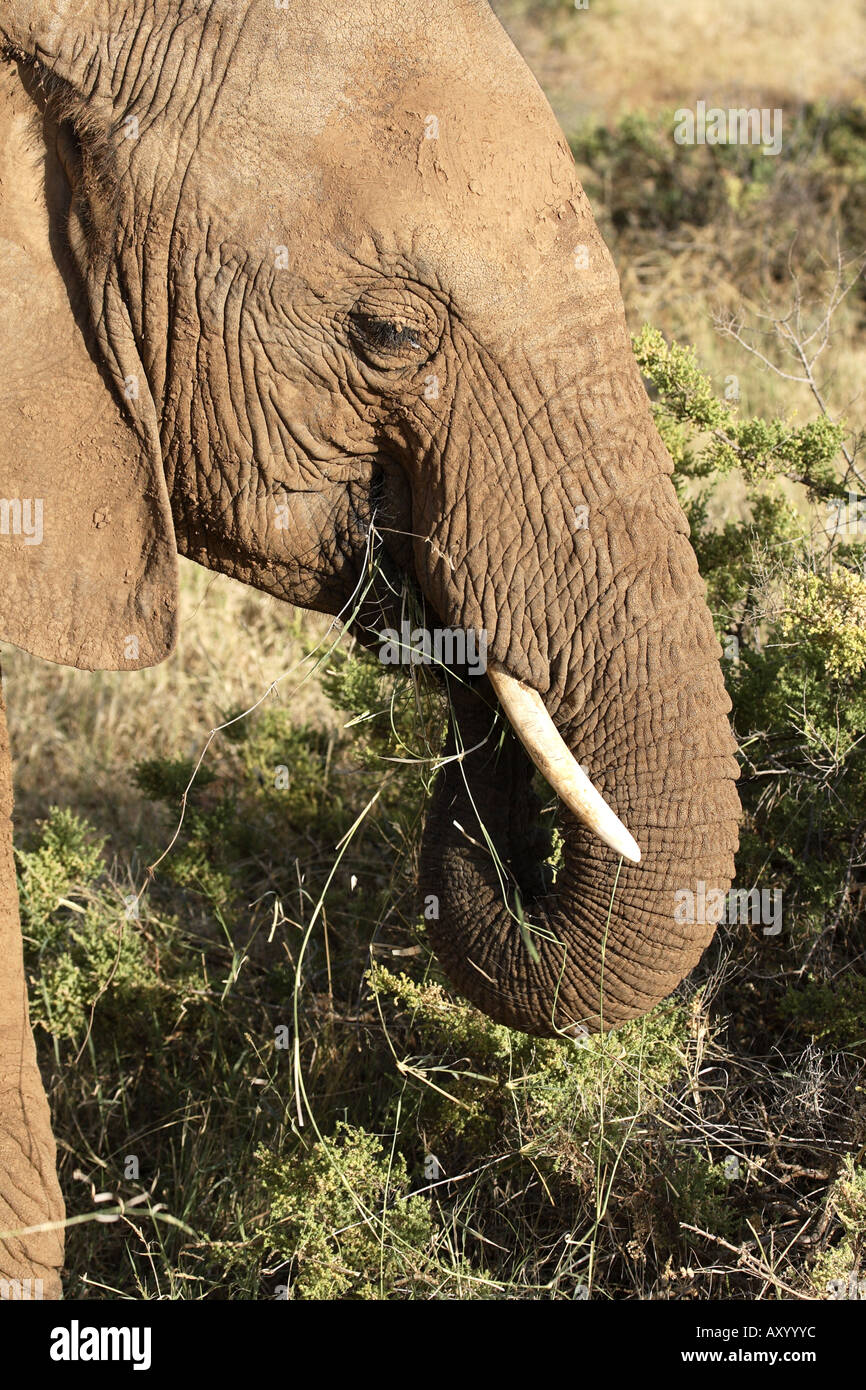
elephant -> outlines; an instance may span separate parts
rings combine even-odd
[[[457,990],[494,1020],[527,1033],[573,1040],[637,1017],[669,994],[700,960],[715,923],[681,919],[674,896],[690,886],[727,891],[738,837],[737,766],[715,631],[666,452],[631,348],[617,274],[578,178],[573,157],[546,99],[485,0],[345,0],[6,0],[0,18],[0,390],[3,398],[0,641],[78,669],[137,669],[166,659],[177,637],[179,554],[299,606],[345,617],[370,646],[411,592],[440,631],[484,634],[486,671],[444,670],[450,725],[423,837],[420,879],[432,949]],[[0,733],[0,1233],[0,1277],[40,1279],[43,1297],[60,1297],[63,1213],[50,1122],[30,1029],[12,854],[11,767],[5,725]],[[553,882],[540,825],[537,768],[559,797],[562,858]]]

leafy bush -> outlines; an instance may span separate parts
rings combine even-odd
[[[843,1228],[844,1234],[839,1243],[821,1255],[814,1266],[812,1277],[817,1291],[837,1299],[866,1299],[866,1168],[857,1164],[849,1154],[845,1159],[842,1172],[830,1190],[828,1202],[828,1214],[834,1216]]]
[[[740,787],[746,818],[737,872],[740,883],[772,882],[787,902],[787,932],[810,943],[821,933],[833,932],[835,949],[822,965],[826,975],[791,984],[779,1000],[782,1016],[841,1046],[863,1046],[862,983],[863,917],[857,865],[866,844],[866,547],[860,511],[832,501],[857,485],[856,439],[848,445],[848,431],[822,414],[801,426],[743,419],[731,403],[719,401],[691,351],[667,344],[656,330],[645,328],[635,341],[638,361],[658,393],[654,409],[662,433],[673,445],[679,489],[724,652],[726,676],[744,763]],[[719,524],[714,499],[722,482],[734,470],[741,476],[746,506],[741,520]]]
[[[179,932],[174,922],[161,922],[141,912],[137,894],[123,894],[106,877],[102,843],[93,836],[85,822],[69,811],[53,808],[35,850],[18,852],[20,905],[31,976],[30,996],[32,1021],[58,1039],[84,1040],[94,1005],[101,1003],[98,1018],[100,1032],[110,1031],[117,1045],[157,1035],[166,1027],[179,997],[196,987],[199,976],[179,948]]]
[[[339,1123],[333,1139],[322,1138],[307,1155],[280,1160],[263,1148],[256,1155],[269,1200],[269,1220],[264,1240],[295,1270],[290,1287],[293,1297],[318,1299],[412,1297],[436,1279],[431,1247],[433,1231],[429,1201],[422,1196],[408,1196],[409,1181],[403,1156],[390,1160],[375,1136]]]
[[[860,255],[866,242],[866,112],[861,105],[840,106],[806,103],[785,128],[785,159],[767,158],[759,144],[680,145],[674,141],[675,113],[629,113],[613,126],[588,120],[570,141],[588,195],[615,239],[712,225],[721,240],[739,225],[753,232],[753,257],[768,257],[772,271],[785,273],[785,254],[797,230],[813,232],[813,265],[818,263],[816,230],[835,218],[845,247]],[[754,235],[757,227],[772,228],[772,239]]]

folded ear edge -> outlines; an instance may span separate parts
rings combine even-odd
[[[87,669],[136,669],[159,663],[171,653],[177,637],[178,571],[176,544],[159,447],[156,414],[120,294],[102,297],[111,307],[111,369],[97,343],[107,327],[97,324],[87,342],[71,304],[82,299],[81,286],[69,284],[70,266],[59,265],[55,248],[64,245],[71,193],[52,141],[56,133],[25,91],[13,62],[0,63],[0,419],[0,639],[51,661]],[[122,377],[123,407],[106,380]]]

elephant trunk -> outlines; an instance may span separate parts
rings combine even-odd
[[[548,711],[574,757],[640,846],[639,865],[621,859],[571,813],[561,806],[562,858],[553,887],[542,882],[549,838],[540,833],[539,802],[532,789],[534,768],[514,735],[502,732],[503,717],[491,690],[480,693],[454,686],[446,757],[427,822],[422,858],[422,883],[432,944],[444,968],[461,992],[497,1022],[540,1036],[606,1030],[642,1013],[670,993],[696,963],[711,938],[717,917],[701,910],[711,889],[726,890],[732,877],[738,818],[733,743],[726,716],[730,706],[718,662],[719,649],[684,526],[660,526],[672,493],[667,478],[657,478],[642,494],[654,523],[643,528],[641,561],[615,608],[600,600],[582,614],[579,650],[597,654],[592,670],[566,673],[552,648],[550,670],[560,669],[544,696]]]

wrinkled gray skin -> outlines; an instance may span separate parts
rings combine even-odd
[[[410,584],[427,607],[428,624],[486,630],[489,658],[538,692],[568,744],[643,849],[643,863],[625,866],[566,814],[564,862],[554,889],[545,893],[529,763],[511,734],[501,743],[488,683],[451,684],[462,746],[484,746],[442,772],[425,834],[421,887],[440,902],[429,928],[440,961],[461,990],[494,1018],[538,1034],[610,1027],[651,1007],[697,962],[713,926],[674,921],[676,888],[728,886],[736,837],[735,767],[716,643],[684,522],[630,348],[616,277],[548,104],[482,0],[386,0],[382,5],[213,0],[11,0],[0,19],[7,60],[0,85],[0,287],[4,495],[45,499],[45,538],[39,547],[4,538],[0,638],[79,667],[147,666],[169,652],[177,623],[175,550],[302,606],[351,615],[373,551],[384,569],[358,618],[375,626],[387,614],[388,585]],[[47,1115],[32,1054],[9,865],[9,762],[3,775],[6,894],[0,905],[0,1020],[7,1064],[0,1078],[0,1230],[61,1218]],[[60,1239],[46,1234],[6,1238],[0,1273],[37,1271],[56,1295]],[[480,815],[508,871],[505,892],[477,821]],[[517,886],[536,946],[530,950],[513,911]]]

